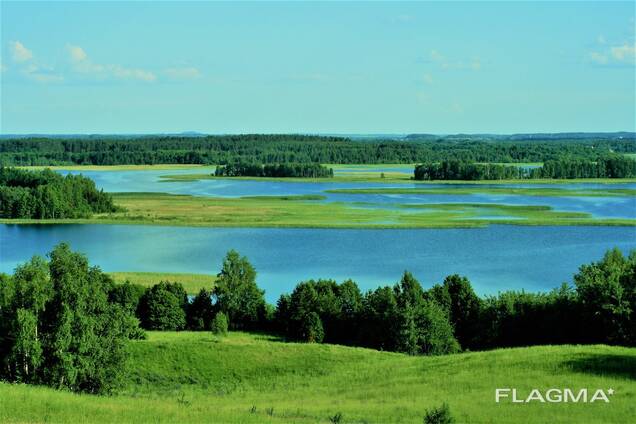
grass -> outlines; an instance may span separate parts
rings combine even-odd
[[[126,281],[148,287],[152,286],[162,281],[180,282],[183,285],[188,294],[197,294],[201,288],[205,288],[210,289],[216,280],[216,276],[205,274],[179,273],[143,272],[109,272],[108,274],[113,278],[116,283],[122,283]]]
[[[425,410],[447,401],[458,423],[627,423],[636,415],[636,349],[604,346],[549,346],[498,350],[436,357],[413,357],[400,354],[330,345],[283,343],[270,336],[231,332],[227,338],[216,338],[208,333],[149,333],[149,340],[130,342],[131,357],[123,390],[114,396],[106,397],[79,395],[47,388],[0,383],[0,422],[148,422],[329,423],[331,417],[341,412],[343,423],[421,423]],[[494,403],[495,388],[513,388],[527,394],[532,388],[615,389],[609,403],[532,403],[528,404]]]
[[[506,195],[541,196],[544,197],[623,197],[627,196],[636,197],[636,189],[584,189],[580,190],[574,189],[567,189],[551,187],[532,188],[500,187],[464,187],[442,188],[419,188],[382,188],[360,189],[338,189],[326,190],[327,193],[366,194],[408,194],[458,195],[481,194]]]
[[[49,220],[21,219],[1,219],[0,223],[27,224],[54,224],[67,223],[90,224],[134,224],[203,227],[287,227],[310,228],[460,228],[481,227],[492,224],[535,225],[636,225],[636,219],[596,219],[585,213],[556,211],[547,206],[518,206],[495,204],[462,203],[407,205],[379,208],[372,204],[362,203],[320,202],[303,197],[287,196],[263,196],[243,198],[217,198],[157,193],[113,193],[116,204],[125,208],[125,212],[97,215],[89,219]]]

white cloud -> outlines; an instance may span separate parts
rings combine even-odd
[[[28,78],[37,82],[42,83],[56,83],[61,82],[64,80],[63,76],[55,72],[54,68],[46,67],[42,67],[38,65],[33,63],[25,67],[21,71],[21,73]]]
[[[438,65],[441,69],[446,70],[468,70],[479,71],[481,68],[481,60],[478,58],[474,58],[470,61],[454,60],[450,60],[446,57],[436,50],[431,50],[429,54],[430,61]]]
[[[73,66],[73,70],[78,73],[86,74],[98,79],[107,79],[112,78],[126,80],[138,80],[148,82],[153,82],[157,80],[156,75],[152,72],[136,68],[129,68],[116,64],[101,64],[93,63],[83,49],[79,46],[67,45],[67,49],[69,54],[70,60]]]
[[[33,55],[31,51],[27,48],[19,41],[14,41],[9,43],[11,47],[12,52],[14,61],[19,63],[28,61],[32,59]]]
[[[591,52],[589,55],[589,59],[594,62],[600,64],[607,64],[608,60],[607,56],[603,54],[596,52]]]
[[[624,45],[611,47],[610,51],[612,56],[616,61],[623,62],[631,63],[635,62],[636,58],[636,43],[632,44],[625,43]]]
[[[593,51],[588,54],[588,58],[594,63],[601,65],[623,65],[636,64],[636,43],[631,44],[626,42],[625,44],[610,46],[600,51]]]
[[[164,74],[170,78],[175,79],[196,79],[202,76],[201,72],[197,68],[193,67],[182,67],[180,68],[169,68],[164,70]]]

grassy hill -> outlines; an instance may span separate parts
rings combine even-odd
[[[626,423],[636,415],[636,349],[604,346],[555,346],[509,349],[436,357],[412,357],[400,354],[329,345],[283,343],[269,336],[238,333],[219,339],[208,333],[189,333],[149,332],[149,340],[131,342],[131,360],[127,371],[125,388],[117,396],[105,397],[72,394],[41,387],[0,384],[0,422],[230,422],[253,423],[259,422],[328,423],[337,412],[343,413],[341,423],[384,423],[388,422],[421,423],[425,409],[447,402],[458,423],[517,423],[602,422]],[[615,389],[609,403],[534,403],[528,404],[494,403],[495,388],[514,387],[527,396],[530,389],[566,388]]]

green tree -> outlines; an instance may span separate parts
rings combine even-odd
[[[321,343],[324,338],[324,330],[322,322],[319,316],[316,312],[310,312],[302,318],[300,325],[300,332],[301,330],[300,339],[310,343]]]
[[[211,292],[203,288],[202,288],[189,305],[187,311],[187,316],[188,328],[192,330],[209,330],[214,314],[214,310],[211,299]]]
[[[214,317],[211,323],[211,331],[216,335],[223,336],[227,334],[229,325],[227,316],[222,312],[218,312]]]
[[[624,343],[633,343],[634,325],[635,292],[634,271],[636,264],[636,254],[632,253],[628,258],[624,257],[619,249],[614,249],[607,252],[601,261],[580,267],[579,272],[574,278],[577,293],[583,310],[587,334],[589,342]]]
[[[140,300],[137,314],[141,321],[143,328],[150,330],[170,330],[175,331],[183,330],[186,325],[186,313],[182,296],[180,294],[183,288],[179,289],[180,284],[176,283],[162,282],[148,288]]]
[[[265,302],[264,297],[264,291],[259,289],[255,282],[256,272],[246,257],[241,257],[237,251],[230,250],[223,261],[223,265],[212,292],[217,309],[225,313],[228,317],[232,329],[254,329],[258,327],[259,310],[261,312]]]

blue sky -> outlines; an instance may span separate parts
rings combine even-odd
[[[323,133],[481,133],[636,130],[635,69],[635,7],[633,2],[507,2],[355,3],[70,2],[1,2],[1,105],[0,128],[1,133],[142,133],[196,131],[211,133],[296,132]]]

